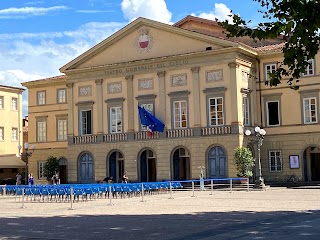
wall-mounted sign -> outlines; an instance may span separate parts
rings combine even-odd
[[[299,159],[299,155],[291,155],[289,156],[290,168],[293,169],[300,168]]]

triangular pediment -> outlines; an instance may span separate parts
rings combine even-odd
[[[198,52],[203,52],[209,49],[214,50],[238,46],[238,44],[233,42],[179,28],[179,27],[161,23],[143,18],[139,18],[125,27],[84,53],[61,68],[60,72],[67,72],[68,70],[83,69],[114,64],[167,57]]]

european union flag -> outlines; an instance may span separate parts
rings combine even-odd
[[[158,119],[146,110],[145,109],[138,106],[140,120],[141,124],[146,126],[152,131],[154,131],[163,132],[164,130],[165,125]]]

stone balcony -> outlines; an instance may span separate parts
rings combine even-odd
[[[83,144],[92,144],[106,142],[114,142],[137,141],[143,141],[153,139],[153,140],[160,139],[186,138],[191,137],[197,137],[219,135],[229,135],[239,133],[232,131],[232,126],[219,126],[215,127],[194,128],[180,129],[166,130],[163,132],[153,132],[152,136],[149,136],[147,131],[139,132],[133,132],[110,134],[103,134],[91,135],[68,137],[68,144],[71,145],[76,144],[74,145]]]

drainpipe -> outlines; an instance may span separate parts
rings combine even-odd
[[[260,59],[256,58],[256,59],[258,63],[258,73],[259,89],[259,97],[260,113],[260,127],[263,128],[262,110],[262,99],[261,84],[261,74],[260,67],[261,67],[260,63]]]

